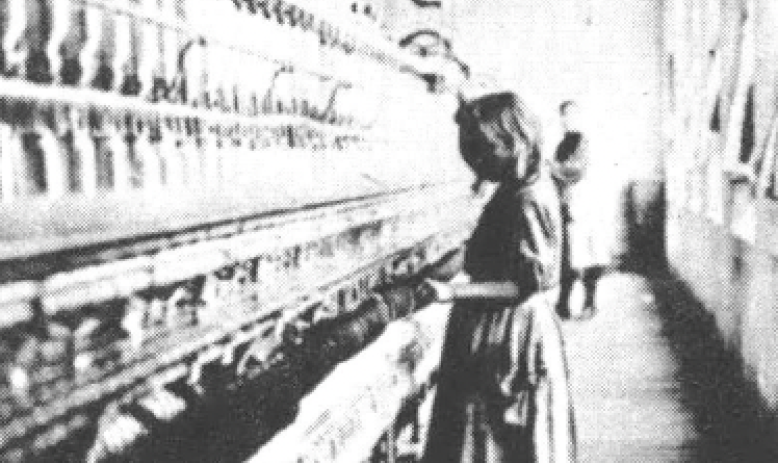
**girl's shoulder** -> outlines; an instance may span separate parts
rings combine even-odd
[[[538,204],[548,207],[559,208],[559,199],[556,187],[549,173],[544,169],[536,180],[532,183],[524,187],[517,190],[515,197],[515,201],[517,205],[522,206],[529,204]]]

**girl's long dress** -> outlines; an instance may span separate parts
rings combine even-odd
[[[556,288],[559,282],[561,229],[558,200],[551,181],[542,177],[529,185],[502,185],[487,206],[469,243],[465,260],[465,269],[473,282],[514,281],[519,285],[522,303],[513,305],[484,301],[457,302],[449,320],[424,463],[478,463],[575,462],[575,434],[563,341],[553,306]]]

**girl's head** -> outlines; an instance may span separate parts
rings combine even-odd
[[[505,92],[487,95],[461,104],[455,119],[459,125],[460,141],[460,150],[463,157],[479,178],[499,182],[515,180],[523,180],[532,176],[539,170],[541,137],[540,126],[537,120],[520,98],[512,92]]]
[[[561,116],[563,129],[567,132],[576,132],[580,130],[580,116],[578,106],[576,102],[572,100],[566,100],[560,104],[559,108],[560,116]]]

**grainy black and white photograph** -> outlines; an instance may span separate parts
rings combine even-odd
[[[0,0],[0,463],[778,463],[778,291],[778,161],[778,0]]]

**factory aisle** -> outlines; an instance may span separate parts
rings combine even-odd
[[[767,443],[776,440],[769,438],[766,423],[760,422],[753,397],[738,371],[737,363],[716,338],[713,323],[679,285],[667,277],[647,277],[617,272],[603,278],[598,296],[599,314],[590,320],[565,322],[565,329],[577,418],[581,463],[654,462],[759,462],[778,461],[773,450],[768,449]]]

